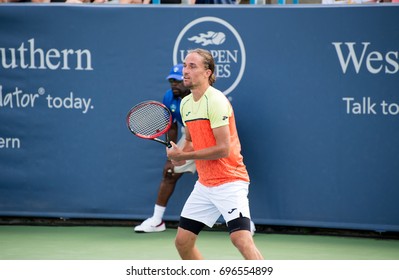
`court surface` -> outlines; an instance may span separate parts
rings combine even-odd
[[[132,227],[92,226],[28,226],[2,225],[0,229],[0,260],[175,260],[179,258],[174,246],[174,240],[176,229],[170,228],[160,233],[142,234],[134,233]],[[305,235],[279,234],[257,233],[254,237],[255,242],[265,258],[271,260],[399,260],[399,240],[380,239],[359,237],[348,237]],[[198,246],[205,259],[222,260],[243,259],[231,243],[227,232],[221,231],[204,231],[199,234]]]

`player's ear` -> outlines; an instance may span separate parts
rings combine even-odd
[[[206,73],[207,78],[208,78],[212,75],[212,71],[210,69],[206,69],[205,73]]]

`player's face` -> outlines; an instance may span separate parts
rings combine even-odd
[[[194,89],[203,85],[204,83],[208,83],[208,79],[210,70],[205,68],[202,57],[196,53],[189,53],[186,57],[184,64],[183,72],[184,78],[184,85],[190,89]]]

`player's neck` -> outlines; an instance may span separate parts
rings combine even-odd
[[[193,95],[194,101],[199,101],[205,93],[209,87],[211,85],[207,84],[204,84],[206,85],[201,86],[191,90],[191,91]]]

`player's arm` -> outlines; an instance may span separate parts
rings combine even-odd
[[[201,150],[189,152],[186,156],[190,159],[196,159],[213,160],[228,157],[230,152],[230,131],[228,125],[224,125],[213,129],[213,134],[216,141],[216,145]]]
[[[184,141],[185,139],[184,145],[182,145],[182,151],[187,152],[195,150],[193,148],[193,147],[190,133],[187,127],[185,127],[185,137]]]
[[[194,150],[193,147],[190,134],[186,126],[185,128],[185,134],[186,136],[184,140],[184,145],[183,143],[181,151],[186,152],[192,151]],[[168,159],[172,162],[174,166],[180,166],[185,164],[186,162],[186,160],[179,160],[179,161],[172,159],[168,154]],[[167,150],[167,155],[168,153],[168,148]],[[173,148],[173,144],[174,144],[173,142],[172,146]]]
[[[193,149],[189,150],[184,148],[183,150],[179,149],[175,143],[172,143],[172,148],[167,150],[168,158],[169,158],[177,162],[193,159],[196,160],[213,160],[227,157],[230,152],[230,145],[229,141],[230,137],[230,131],[228,125],[224,125],[213,129],[213,133],[216,141],[216,145],[200,150],[194,151]],[[192,139],[186,137],[186,141],[190,143],[191,141],[188,140]],[[190,137],[189,134],[186,136]]]

